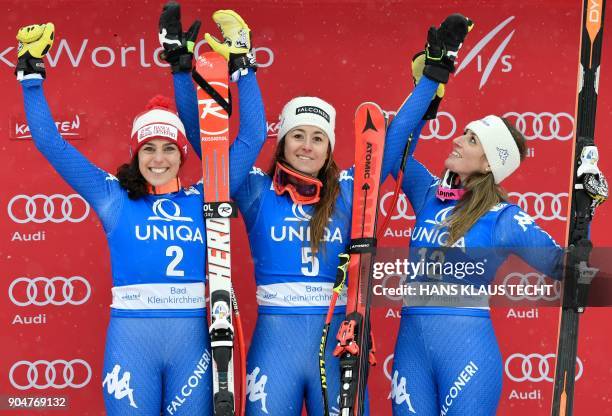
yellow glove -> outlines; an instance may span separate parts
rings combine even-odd
[[[436,117],[439,105],[445,93],[445,84],[440,83],[424,116],[422,120],[428,120],[435,119]],[[423,71],[425,66],[426,59],[426,55],[424,51],[421,51],[414,56],[412,62],[412,68],[413,80],[415,87],[423,75]]]
[[[18,47],[18,60],[15,73],[20,81],[24,75],[33,74],[40,74],[44,79],[46,75],[45,68],[42,59],[51,48],[53,44],[54,36],[54,26],[51,22],[46,24],[25,26],[19,29],[16,38],[19,42]]]
[[[208,33],[205,34],[205,39],[214,51],[220,54],[229,61],[231,54],[245,54],[249,53],[251,48],[250,39],[250,30],[248,26],[240,16],[232,10],[219,10],[214,13],[212,17],[222,33],[224,41],[223,43]]]

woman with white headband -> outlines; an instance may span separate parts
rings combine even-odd
[[[334,161],[333,152],[337,147],[335,129],[336,111],[331,104],[318,97],[302,96],[290,100],[281,111],[274,160],[269,172],[254,167],[244,184],[233,193],[247,227],[257,286],[258,318],[247,360],[247,416],[268,415],[300,416],[304,403],[309,415],[324,415],[318,367],[314,363],[318,355],[321,333],[330,301],[338,263],[338,254],[346,251],[350,240],[353,182],[353,169],[340,170]],[[412,130],[419,124],[434,95],[439,81],[446,82],[450,71],[448,63],[427,61],[431,78],[418,86],[395,119]],[[234,11],[217,11],[213,16],[224,36],[224,43],[220,43],[209,35],[205,37],[213,49],[230,56],[250,49],[250,29]],[[437,29],[432,28],[429,50],[447,56],[458,50],[468,30],[468,20],[457,15]],[[333,356],[334,343],[329,342],[326,356],[331,414],[338,413],[338,405],[340,374],[338,359]],[[340,306],[332,322],[331,333],[335,333],[344,316],[344,307]],[[388,174],[391,165],[383,162],[383,178]],[[178,103],[181,116],[190,110],[181,106],[182,99]],[[343,295],[338,302],[339,306],[347,302]],[[183,119],[188,129],[194,122]],[[240,44],[241,39],[249,42]]]
[[[35,145],[62,178],[90,204],[103,226],[108,243],[112,268],[112,300],[101,379],[106,412],[109,416],[130,415],[212,415],[212,381],[211,352],[205,305],[205,257],[207,240],[202,213],[202,183],[183,188],[178,173],[189,154],[189,142],[199,142],[199,129],[186,130],[178,115],[171,109],[170,100],[158,96],[134,119],[129,140],[130,160],[119,167],[115,176],[95,166],[77,149],[61,137],[54,122],[43,91],[43,83],[46,73],[42,58],[51,47],[54,35],[54,24],[26,26],[18,31],[19,52],[16,72],[23,91],[25,112]],[[238,189],[246,177],[265,138],[265,121],[256,115],[264,111],[255,75],[251,71],[239,81],[241,130],[230,152],[230,188]],[[193,25],[188,37],[181,33],[166,33],[166,39],[173,35],[175,41],[164,56],[173,70],[192,66],[192,53],[186,43],[197,35],[197,25]],[[177,74],[178,82],[192,82],[188,74]]]
[[[559,278],[562,250],[544,230],[516,205],[509,203],[500,183],[518,168],[526,152],[525,137],[507,120],[493,115],[468,123],[463,134],[453,140],[451,149],[444,163],[445,170],[442,181],[435,177],[421,164],[411,157],[406,164],[402,186],[416,214],[416,222],[411,234],[410,261],[421,268],[406,276],[406,285],[416,290],[405,295],[400,327],[395,349],[392,382],[393,415],[401,415],[495,415],[502,387],[502,359],[489,314],[488,295],[461,297],[461,287],[482,288],[491,282],[497,270],[509,255],[515,254],[540,271],[554,278]],[[391,123],[389,136],[403,139],[393,144],[395,149],[402,149],[411,131]],[[399,164],[400,151],[395,153],[396,164]],[[449,296],[433,296],[441,293]]]

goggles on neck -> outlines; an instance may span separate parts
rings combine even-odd
[[[277,195],[281,195],[287,192],[294,203],[303,204],[316,204],[320,199],[320,192],[322,187],[322,183],[319,179],[292,169],[277,161],[273,181],[274,189]]]
[[[460,180],[459,176],[455,173],[447,170],[445,174],[443,179],[441,180],[436,193],[436,197],[442,201],[449,200],[460,200],[466,191],[460,187]]]

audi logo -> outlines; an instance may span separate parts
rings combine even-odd
[[[555,220],[566,221],[566,216],[563,216],[565,205],[560,198],[568,198],[568,193],[560,193],[556,194],[549,192],[544,192],[539,194],[534,192],[527,192],[522,194],[517,192],[510,192],[508,195],[522,210],[526,212],[535,220],[541,220],[548,221]]]
[[[539,273],[531,272],[524,274],[516,272],[512,272],[504,277],[503,284],[504,286],[509,285],[519,285],[523,286],[534,285],[540,287],[548,284],[545,278],[545,275]],[[561,287],[561,281],[551,281],[550,285],[552,285],[552,292],[549,296],[544,294],[535,296],[521,295],[513,295],[506,291],[506,297],[512,300],[526,300],[535,301],[539,300],[552,301],[560,299]]]
[[[425,140],[434,139],[445,140],[453,138],[457,130],[457,123],[453,115],[444,111],[439,111],[437,117],[425,125],[427,126],[422,132],[420,138]]]
[[[507,358],[505,362],[505,372],[509,379],[516,382],[539,382],[544,381],[553,382],[553,378],[555,369],[555,360],[556,354],[551,353],[543,355],[536,353],[527,354],[515,353]],[[578,368],[576,373],[575,380],[580,379],[584,370],[582,361],[577,356],[577,364]]]
[[[24,277],[20,277],[14,280],[9,287],[8,291],[9,297],[14,304],[18,306],[27,306],[31,305],[40,306],[52,305],[59,306],[68,304],[75,305],[82,305],[91,297],[91,287],[88,281],[84,278],[80,276],[73,276],[68,278],[56,276],[51,278],[41,277],[30,278]]]
[[[391,220],[403,219],[410,220],[414,220],[416,216],[408,214],[408,209],[409,205],[405,194],[400,193],[397,200],[396,206],[391,217]],[[394,191],[389,191],[380,198],[379,207],[380,212],[383,216],[387,216],[388,211],[391,207],[386,208],[385,204],[390,204],[386,201],[394,195]]]
[[[565,141],[572,139],[574,127],[574,117],[568,113],[562,112],[558,113],[544,112],[540,113],[528,112],[523,113],[513,112],[508,112],[503,116],[512,120],[518,130],[522,132],[526,140],[540,139],[546,141],[554,140]]]
[[[69,222],[76,223],[81,222],[88,216],[90,209],[89,205],[79,194],[72,194],[68,195],[56,194],[50,195],[36,194],[31,196],[25,195],[15,195],[9,202],[7,207],[8,215],[14,222],[22,224],[30,222],[39,223],[51,222],[56,223]]]
[[[84,359],[74,359],[69,361],[59,359],[52,361],[39,360],[32,362],[22,360],[13,364],[9,372],[9,379],[12,386],[19,390],[26,390],[34,388],[40,390],[50,388],[62,389],[70,387],[73,388],[82,388],[88,384],[92,376],[92,371],[90,366]]]
[[[391,371],[393,362],[394,354],[389,354],[384,361],[383,367],[383,371],[386,378],[390,381],[392,380]]]

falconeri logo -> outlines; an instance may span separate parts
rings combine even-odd
[[[329,114],[320,108],[319,107],[311,106],[301,106],[303,107],[298,107],[296,110],[296,115],[302,114],[305,113],[309,113],[318,115],[322,117],[328,122],[330,122],[330,118]]]

